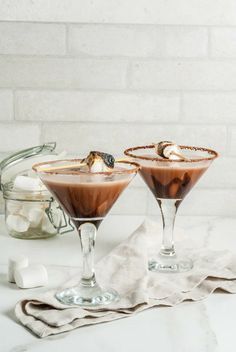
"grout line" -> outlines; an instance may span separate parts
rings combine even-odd
[[[185,119],[184,112],[184,95],[183,91],[180,91],[180,99],[179,114],[179,121],[181,124],[182,125],[183,125],[184,117]]]
[[[123,94],[132,93],[148,95],[149,94],[157,94],[165,96],[178,95],[182,92],[189,95],[200,94],[209,95],[232,94],[236,94],[236,89],[199,89],[161,89],[139,88],[141,89],[127,87],[123,88],[103,88],[105,87],[97,88],[80,87],[74,88],[69,87],[71,86],[65,87],[61,87],[31,86],[19,86],[14,89],[18,91],[43,92],[70,92],[93,93],[112,93]],[[0,90],[10,90],[13,88],[9,85],[5,86],[0,86]]]
[[[132,79],[133,73],[132,64],[131,60],[127,63],[126,72],[126,83],[125,85],[127,90],[131,89],[129,88],[132,87]],[[122,91],[124,91],[123,89]]]
[[[65,43],[66,53],[66,57],[69,57],[69,50],[70,52],[69,47],[69,25],[67,24],[65,24],[65,30],[66,28],[65,33]]]
[[[32,121],[26,120],[19,120],[17,121],[28,122],[42,122],[49,125],[57,123],[59,125],[81,124],[88,125],[94,124],[99,125],[103,125],[107,126],[108,122],[111,125],[132,125],[133,127],[134,122],[136,125],[143,126],[149,125],[152,126],[157,126],[166,127],[170,126],[173,128],[181,127],[198,128],[204,127],[205,128],[213,128],[226,127],[224,128],[230,127],[224,124],[226,123],[220,123],[214,124],[216,123],[207,124],[203,122],[199,123],[195,122],[194,123],[182,122],[179,125],[178,121],[171,121],[166,122],[166,120],[145,121],[129,120],[131,121],[126,120],[126,121],[122,120],[118,121],[104,120],[105,121],[89,120],[70,120],[72,121],[66,120],[59,121],[57,120],[30,120]],[[232,127],[236,127],[236,123],[231,123],[230,126]]]
[[[176,24],[170,23],[153,23],[131,22],[133,23],[127,22],[103,22],[89,21],[91,22],[83,21],[57,21],[53,20],[49,21],[41,20],[32,20],[20,19],[22,20],[16,19],[12,19],[6,20],[0,19],[0,23],[19,24],[24,24],[28,23],[33,25],[34,24],[41,24],[61,25],[66,24],[78,26],[115,26],[119,27],[124,26],[129,26],[134,27],[132,26],[149,27],[170,27],[177,28],[175,27],[182,28],[203,28],[207,27],[212,28],[236,28],[235,24],[207,24],[208,23],[203,24],[199,24],[195,23],[196,24],[188,23],[185,24],[181,23]]]
[[[12,94],[13,92],[13,121],[16,121],[16,91],[13,87]]]
[[[207,28],[207,34],[208,42],[207,49],[208,59],[213,59],[212,54],[212,40],[211,29],[209,28]]]
[[[230,126],[228,126],[230,125],[226,126],[227,133],[226,140],[226,152],[229,157],[230,155],[230,149],[232,137],[232,131],[230,130]]]
[[[40,131],[39,140],[41,145],[42,144],[44,143],[44,128],[43,123],[42,121],[39,125]]]
[[[62,121],[56,120],[29,120],[17,119],[14,123],[26,123],[24,124],[41,123],[51,125],[56,123],[59,125],[65,125],[78,124],[89,125],[93,124],[98,125],[103,125],[107,126],[108,124],[112,126],[115,125],[133,125],[135,124],[142,127],[147,125],[154,126],[168,127],[170,126],[173,128],[181,127],[198,128],[210,128],[214,127],[217,129],[221,127],[225,127],[226,129],[231,127],[236,128],[236,123],[227,125],[224,123],[211,124],[202,122],[200,123],[195,122],[191,123],[184,122],[180,124],[176,121],[170,121],[166,122],[166,120],[144,121],[130,120],[123,121],[125,120],[116,121],[106,120],[102,121],[92,120],[86,121],[88,120],[60,120]],[[13,120],[0,120],[0,124],[9,123],[13,122]]]
[[[64,53],[60,54],[8,54],[0,53],[0,58],[8,59],[29,60],[35,59],[39,61],[41,60],[48,59],[48,61],[57,59],[60,60],[71,60],[100,62],[105,61],[111,61],[112,63],[133,61],[133,63],[151,63],[155,62],[168,63],[174,63],[178,64],[182,62],[185,63],[236,63],[236,56],[224,57],[206,57],[206,55],[189,57],[185,56],[157,56],[153,55],[145,56],[110,55],[93,56],[93,55],[84,55],[67,54],[66,57]]]

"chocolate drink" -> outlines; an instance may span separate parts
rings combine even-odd
[[[173,166],[162,167],[156,166],[142,166],[140,173],[142,177],[156,198],[161,199],[177,199],[181,201],[191,189],[195,184],[201,176],[207,169],[207,167],[196,167],[198,166],[190,167],[180,165],[179,167]]]
[[[77,228],[83,223],[88,221],[93,223],[98,228],[101,222],[121,193],[129,183],[129,179],[115,181],[99,182],[87,182],[82,183],[70,182],[62,178],[58,180],[55,177],[54,180],[43,180],[45,184],[61,205],[72,220]],[[87,218],[84,221],[83,218]]]

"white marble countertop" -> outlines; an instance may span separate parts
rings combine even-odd
[[[236,295],[224,294],[213,294],[207,300],[193,303],[187,302],[172,308],[160,308],[147,311],[126,319],[79,329],[71,332],[43,339],[37,338],[18,323],[15,318],[13,310],[15,303],[30,292],[23,290],[17,289],[14,284],[9,284],[6,280],[7,260],[9,256],[15,253],[27,254],[31,262],[39,262],[44,264],[48,267],[50,284],[47,288],[59,284],[75,271],[81,260],[79,238],[73,233],[47,240],[24,241],[11,238],[7,235],[2,216],[0,218],[0,352],[42,352],[53,351],[62,352],[69,351],[118,352],[122,351],[137,352],[148,350],[168,352],[236,352],[235,333]],[[177,217],[176,240],[181,237],[188,238],[198,242],[199,246],[204,245],[212,249],[229,249],[236,253],[236,219],[214,217]],[[142,222],[143,218],[139,216],[108,216],[100,228],[97,243],[97,260],[107,253],[130,233]],[[30,291],[44,292],[45,288],[38,288]]]

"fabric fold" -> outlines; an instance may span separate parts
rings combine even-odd
[[[146,220],[127,240],[120,244],[98,263],[96,267],[98,282],[105,286],[108,284],[119,292],[121,298],[119,302],[104,306],[84,308],[76,306],[66,306],[57,301],[55,294],[56,290],[51,290],[43,294],[20,301],[16,304],[15,313],[21,323],[39,337],[44,337],[72,330],[83,326],[97,324],[127,317],[152,307],[165,306],[173,306],[184,301],[193,301],[202,300],[218,289],[228,293],[236,293],[236,257],[227,251],[211,251],[205,248],[188,249],[188,255],[194,262],[194,269],[185,273],[157,273],[149,272],[147,268],[148,257],[156,247],[157,225],[150,220]],[[63,287],[69,287],[77,284],[77,276],[70,279]]]

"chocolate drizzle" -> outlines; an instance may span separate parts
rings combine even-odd
[[[180,168],[174,168],[169,171],[163,168],[149,167],[141,167],[140,173],[142,177],[156,198],[163,199],[176,199],[180,201],[184,198],[205,171],[206,171],[207,167],[195,168],[184,170]]]

